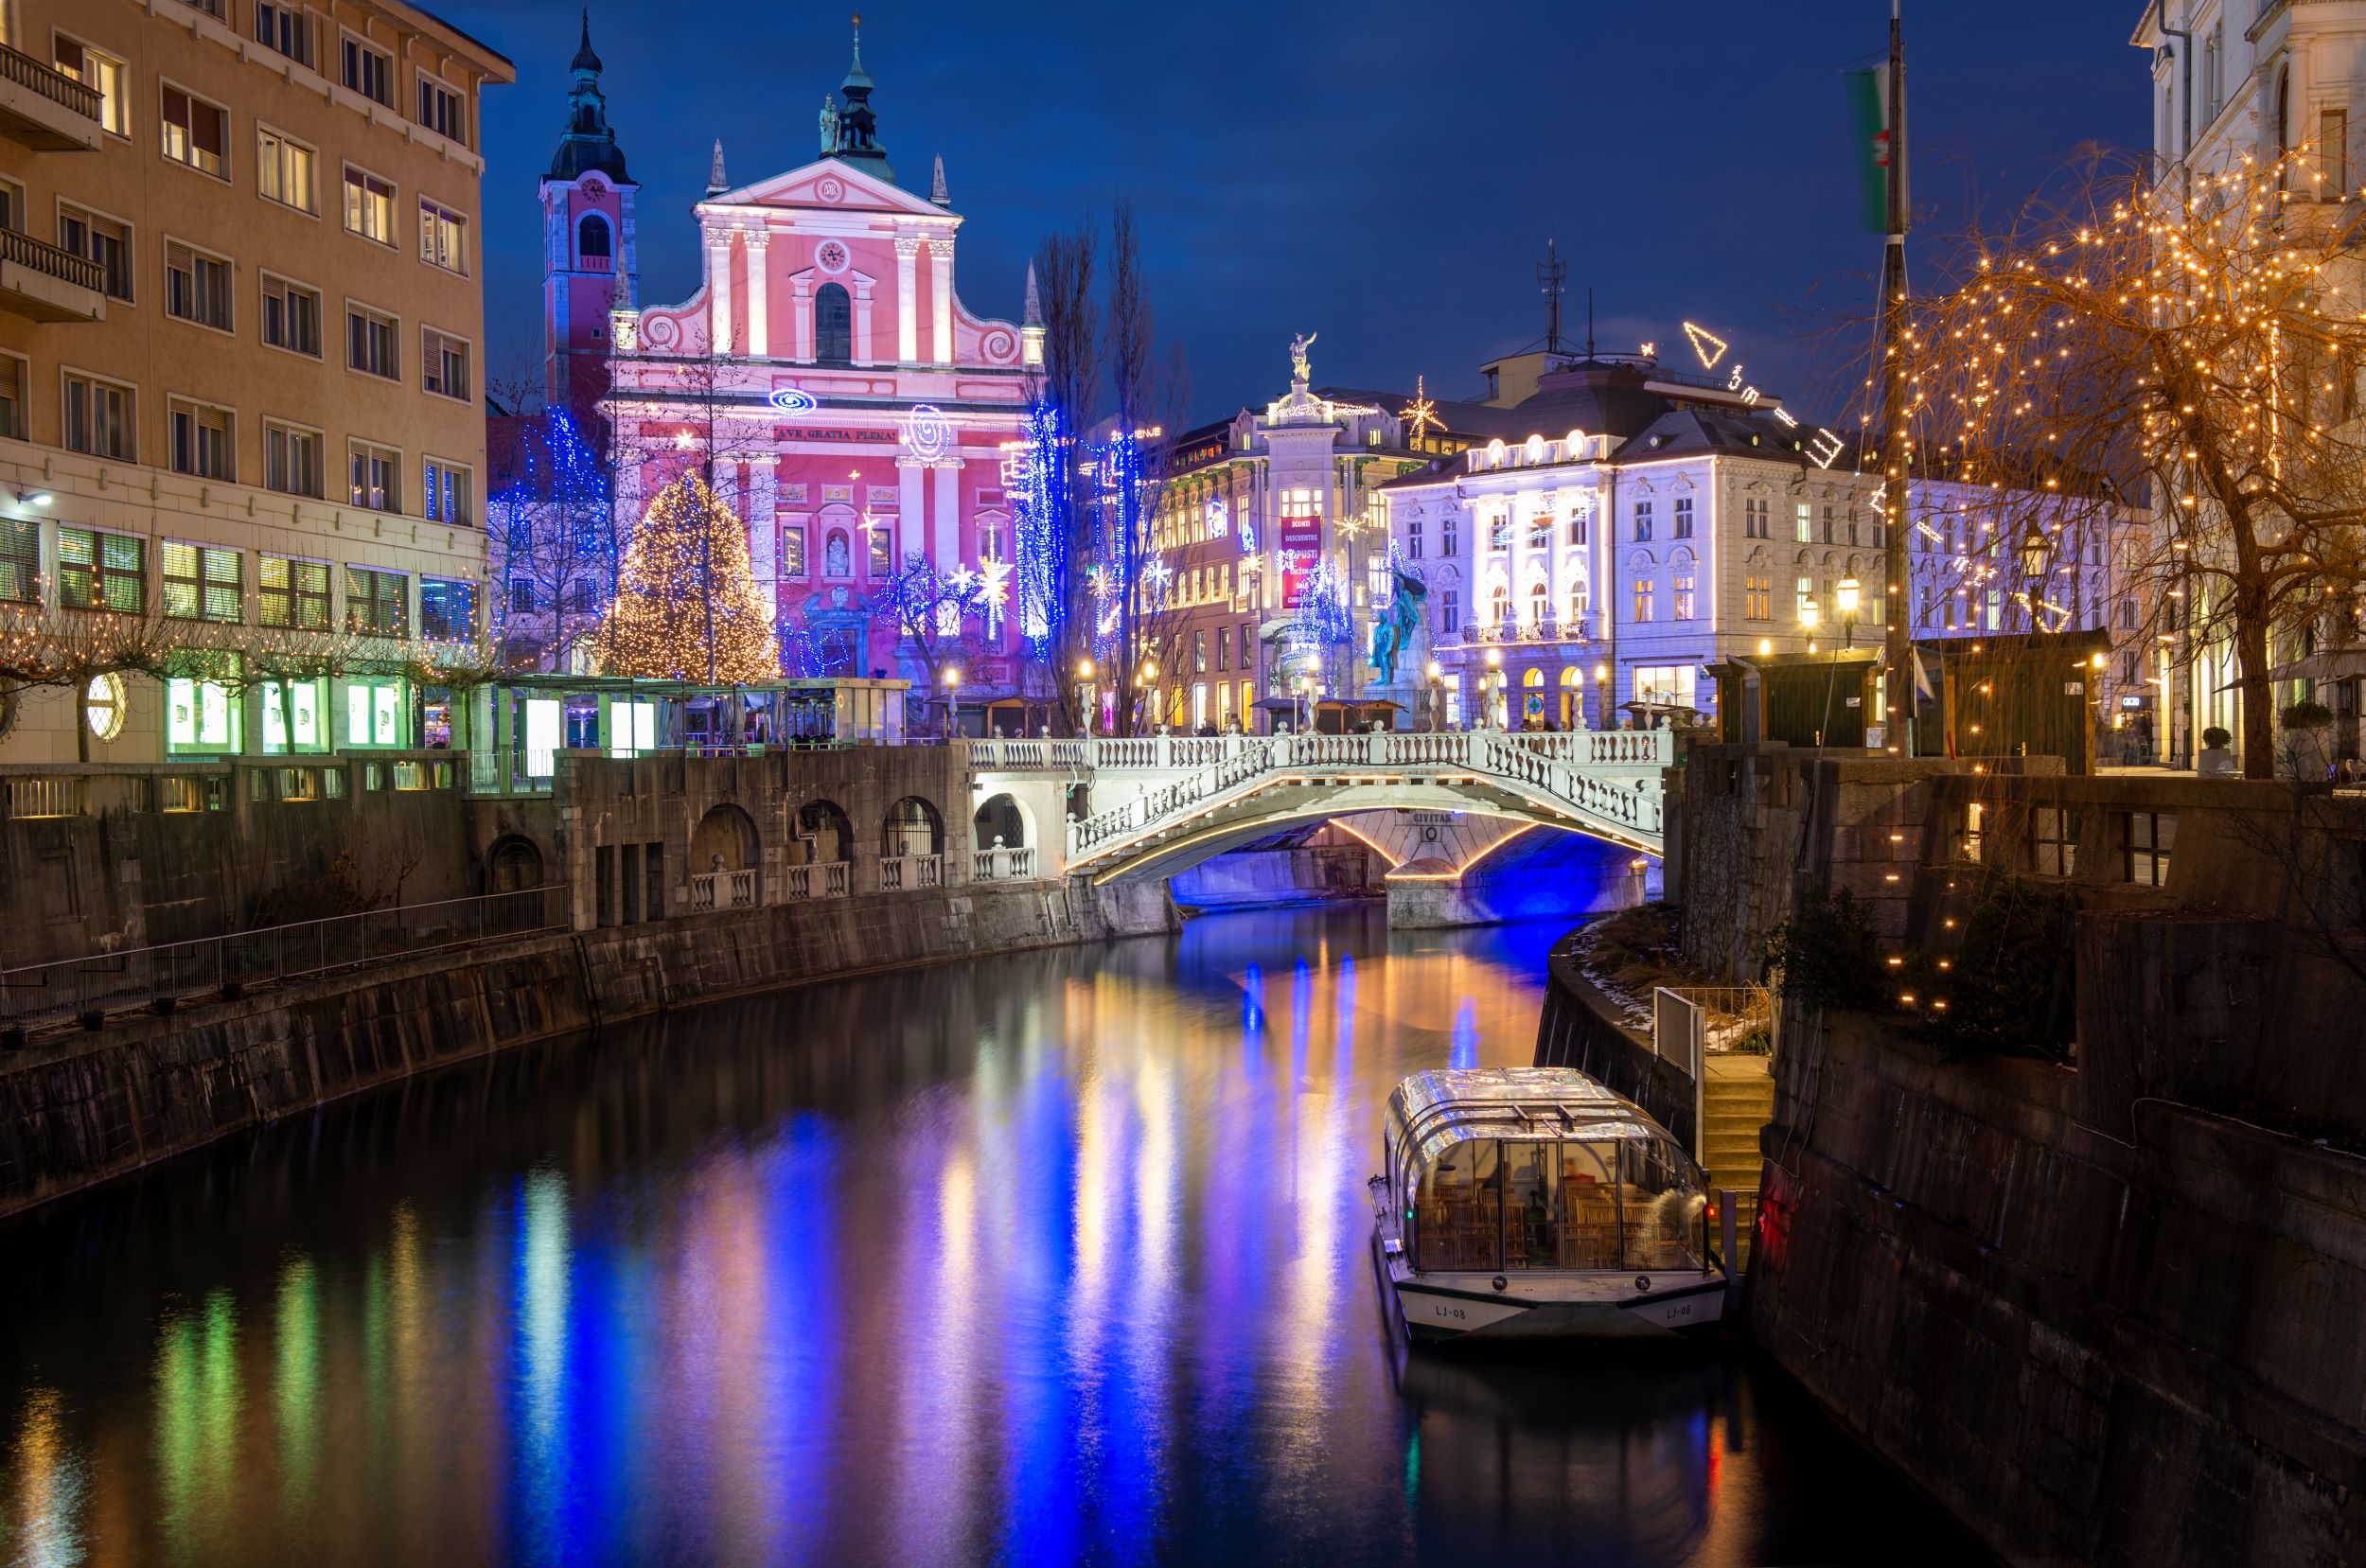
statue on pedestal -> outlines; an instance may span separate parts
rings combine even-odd
[[[1310,382],[1309,350],[1318,336],[1317,334],[1295,334],[1290,349],[1295,383],[1302,386]]]
[[[839,116],[833,95],[825,93],[824,101],[820,113],[819,128],[821,152],[825,156],[839,150]]]

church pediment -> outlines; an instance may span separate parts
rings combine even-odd
[[[948,224],[959,220],[945,208],[837,158],[825,158],[736,189],[707,198],[700,206],[750,206],[808,210],[882,213],[928,219]]]

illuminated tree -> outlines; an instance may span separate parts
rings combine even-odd
[[[2245,159],[2218,174],[2196,174],[2189,191],[2153,184],[2142,171],[2088,171],[2027,203],[2001,232],[1971,232],[1948,285],[1916,302],[1907,344],[1913,362],[1908,418],[1918,468],[1992,487],[1997,546],[2034,583],[2051,572],[2079,508],[2151,503],[2157,526],[2139,558],[2123,562],[2124,575],[2152,591],[2149,622],[2160,645],[2183,651],[2220,638],[2233,646],[2248,773],[2271,777],[2275,753],[2271,674],[2277,652],[2353,612],[2366,532],[2366,422],[2359,418],[2366,326],[2358,239],[2304,149],[2269,165]]]
[[[500,485],[487,509],[487,528],[496,568],[490,587],[496,646],[513,668],[563,671],[578,667],[575,653],[592,646],[601,615],[615,593],[619,553],[609,467],[563,409],[547,409],[493,423],[489,460]]]
[[[951,696],[943,689],[942,675],[947,668],[975,667],[980,649],[980,624],[1007,592],[1007,574],[990,578],[962,566],[943,574],[922,553],[908,553],[904,564],[879,590],[874,600],[874,616],[895,631],[904,646],[909,647],[922,668],[932,701],[950,703]]]
[[[617,596],[601,626],[597,646],[601,667],[610,675],[741,684],[779,678],[780,663],[770,610],[753,576],[743,524],[697,474],[686,474],[666,485],[652,501],[624,553]]]

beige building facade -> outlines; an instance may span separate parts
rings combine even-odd
[[[272,0],[0,0],[0,762],[151,761],[169,756],[416,747],[439,739],[444,717],[418,671],[464,658],[484,614],[480,91],[512,78],[506,60],[447,22],[396,0],[283,5]],[[154,644],[180,636],[221,656],[221,682],[141,668],[103,672],[68,689],[20,683],[38,645]],[[268,686],[253,678],[262,660],[302,649],[319,670]]]

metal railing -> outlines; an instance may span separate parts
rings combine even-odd
[[[138,1008],[168,1013],[182,1001],[235,997],[249,990],[332,971],[485,941],[569,928],[568,886],[554,884],[533,889],[394,907],[0,970],[0,1029],[26,1031],[78,1020],[94,1029],[111,1013]]]
[[[691,907],[694,912],[708,912],[722,908],[750,907],[756,904],[757,872],[751,868],[692,874],[690,880]]]
[[[0,45],[0,78],[49,99],[84,117],[99,123],[101,116],[101,96],[97,89],[46,65],[36,58],[11,46]]]
[[[911,854],[899,856],[883,856],[880,862],[880,889],[885,891],[940,888],[944,885],[943,856],[939,854]]]
[[[87,801],[87,779],[77,775],[37,774],[9,777],[5,782],[6,816],[12,819],[78,817],[85,815]]]
[[[103,292],[104,272],[99,262],[11,229],[0,228],[0,259],[95,292]]]
[[[973,880],[982,882],[1034,879],[1037,875],[1037,850],[1033,847],[999,847],[973,851]]]

